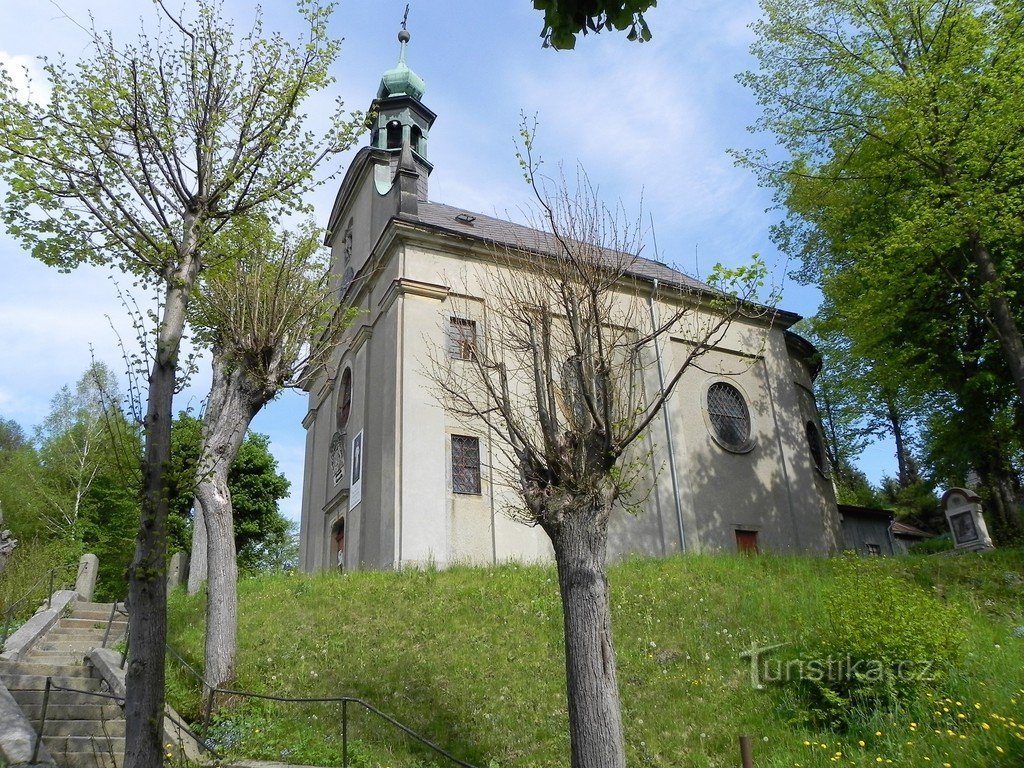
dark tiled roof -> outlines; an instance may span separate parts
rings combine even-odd
[[[551,234],[526,226],[441,203],[418,201],[418,218],[421,223],[465,236],[477,238],[503,246],[523,247],[551,255],[557,252],[554,239]],[[717,292],[707,284],[658,262],[637,256],[628,271],[632,275],[650,281],[656,280],[667,285],[703,291]],[[609,262],[616,258],[614,253],[609,250]]]
[[[926,532],[916,527],[902,522],[896,521],[891,524],[891,529],[894,535],[901,536],[906,536],[920,538],[934,538],[935,534]]]

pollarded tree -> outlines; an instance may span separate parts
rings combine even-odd
[[[317,369],[330,353],[336,336],[333,330],[335,301],[328,289],[328,263],[316,229],[310,224],[300,233],[277,235],[267,218],[256,215],[233,222],[211,245],[221,262],[204,275],[193,306],[198,339],[211,345],[213,378],[203,417],[201,450],[196,472],[196,511],[193,523],[193,563],[198,579],[190,578],[190,588],[203,576],[208,582],[207,614],[204,670],[206,682],[215,686],[232,679],[237,645],[237,562],[229,474],[250,424],[258,412],[283,389],[302,385],[309,371]]]
[[[301,196],[314,184],[313,173],[324,160],[349,146],[357,121],[346,119],[339,106],[328,117],[324,133],[311,132],[301,110],[308,96],[332,83],[329,71],[341,44],[326,31],[331,8],[301,0],[297,8],[306,28],[302,39],[292,43],[277,34],[265,37],[259,17],[249,32],[238,35],[215,0],[199,0],[186,18],[170,15],[159,2],[160,13],[155,34],[141,33],[136,43],[118,44],[109,33],[93,35],[91,55],[73,65],[54,60],[44,65],[51,96],[45,104],[20,99],[7,72],[0,76],[0,170],[11,185],[3,213],[9,230],[45,262],[66,272],[81,262],[113,264],[160,291],[148,385],[143,472],[143,504],[135,555],[130,571],[130,638],[126,711],[126,766],[152,768],[162,764],[161,726],[164,697],[164,650],[166,634],[165,554],[168,501],[164,474],[169,456],[172,399],[176,387],[179,348],[193,286],[206,261],[206,244],[228,221],[262,207],[273,213],[301,205]]]
[[[563,612],[570,738],[573,768],[620,768],[626,764],[605,564],[609,521],[616,504],[626,502],[641,473],[650,470],[636,445],[690,366],[715,347],[739,313],[768,313],[737,295],[681,279],[679,285],[657,287],[637,275],[642,228],[602,205],[582,173],[574,191],[563,184],[547,185],[538,176],[526,130],[522,165],[539,204],[537,239],[492,254],[492,260],[467,277],[486,298],[487,328],[482,338],[464,338],[465,352],[455,364],[445,350],[431,355],[430,370],[441,402],[450,414],[490,430],[502,460],[494,463],[522,502],[510,515],[544,530],[553,545]],[[686,338],[688,353],[678,369],[666,372],[664,385],[652,391],[650,380],[654,344],[663,343],[669,333]],[[758,260],[753,267],[716,271],[716,275],[749,296],[764,277]],[[658,320],[648,300],[672,309]]]

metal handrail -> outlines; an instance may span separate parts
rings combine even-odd
[[[115,615],[120,612],[127,617],[127,611],[122,611],[118,608],[119,604],[116,600],[112,605],[110,615],[109,615],[102,642],[101,644],[101,648],[105,648],[110,634]]]
[[[340,703],[342,707],[342,768],[348,768],[348,704],[358,705],[403,732],[410,737],[461,768],[476,768],[478,767],[459,758],[386,713],[364,700],[354,696],[310,697],[285,697],[211,686],[176,650],[167,644],[166,649],[192,674],[208,693],[203,720],[204,727],[209,725],[216,694],[286,703],[306,704],[311,703]]]
[[[0,650],[6,642],[12,617],[16,611],[24,605],[44,582],[48,583],[46,602],[46,609],[51,608],[54,588],[55,575],[59,572],[64,571],[77,570],[78,563],[68,563],[49,569],[24,595],[6,607],[4,614],[4,621],[2,631],[0,631]]]
[[[342,707],[342,768],[348,768],[348,704],[358,705],[391,725],[461,768],[477,768],[476,766],[459,758],[371,704],[357,697],[346,696],[324,697],[284,697],[247,691],[242,691],[211,686],[199,672],[176,650],[169,644],[165,644],[165,649],[201,686],[206,693],[206,704],[204,708],[203,721],[204,728],[209,726],[215,699],[218,694],[286,703],[340,703]],[[127,616],[127,602],[122,610],[115,601],[108,619],[104,640],[105,645],[116,612]],[[208,751],[216,755],[216,750],[203,740],[195,739]],[[177,723],[194,737],[194,733],[183,723]],[[124,652],[121,663],[123,667],[127,652]]]
[[[34,748],[32,761],[33,765],[37,762],[39,746],[42,741],[47,715],[49,691],[57,691],[82,694],[110,700],[123,707],[125,703],[125,698],[115,694],[97,691],[92,691],[58,685],[56,685],[48,675],[44,694],[39,728]],[[216,752],[190,729],[188,725],[172,714],[169,707],[165,704],[165,717],[170,718],[176,726],[188,734],[198,744],[205,750],[216,756]]]

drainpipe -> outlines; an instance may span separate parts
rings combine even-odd
[[[674,450],[674,440],[666,401],[662,407],[662,414],[666,436],[670,473],[678,527],[679,545],[681,553],[686,551],[683,517],[682,511]],[[652,340],[654,346],[659,383],[659,392],[663,395],[665,391],[665,377],[662,357],[658,338],[656,334]],[[648,298],[649,309],[652,325],[652,333],[656,332],[659,324],[655,304],[655,298],[659,285],[659,281],[654,279],[651,293]]]

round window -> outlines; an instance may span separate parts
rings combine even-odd
[[[715,382],[707,389],[707,407],[713,435],[722,446],[730,450],[741,451],[749,449],[751,440],[751,421],[748,407],[740,391],[734,386],[725,382]]]

